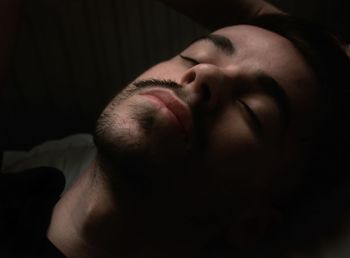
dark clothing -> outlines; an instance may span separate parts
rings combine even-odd
[[[61,194],[64,188],[65,182],[64,175],[58,170],[51,168],[39,168],[20,172],[22,173],[4,174],[0,173],[0,258],[65,258],[51,243],[47,238],[46,235],[53,209]]]

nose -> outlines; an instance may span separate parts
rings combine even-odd
[[[181,83],[184,87],[184,90],[188,92],[189,98],[188,102],[191,106],[204,105],[207,109],[212,109],[216,108],[227,100],[231,100],[236,89],[238,89],[240,74],[239,69],[235,67],[225,68],[210,64],[198,64],[185,72],[181,79]]]

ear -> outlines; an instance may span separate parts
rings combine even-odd
[[[282,214],[279,210],[269,206],[267,207],[262,207],[243,213],[241,217],[236,221],[231,223],[228,234],[228,240],[232,246],[236,246],[240,248],[247,248],[255,246],[257,244],[272,233],[272,229],[282,222]]]

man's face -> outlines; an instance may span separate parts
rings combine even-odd
[[[152,191],[161,193],[161,199],[166,203],[163,207],[174,208],[176,214],[193,214],[194,220],[206,219],[234,213],[259,204],[269,193],[272,181],[277,177],[283,177],[291,163],[296,164],[301,160],[302,141],[312,130],[313,116],[317,107],[318,91],[312,71],[299,53],[288,40],[274,33],[257,27],[246,25],[239,25],[218,30],[207,37],[196,41],[178,55],[149,69],[133,81],[122,93],[115,97],[107,107],[98,121],[96,141],[101,155],[105,155],[111,164],[117,159],[116,166],[126,160],[122,170],[144,177],[151,181]]]

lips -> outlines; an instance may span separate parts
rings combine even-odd
[[[139,94],[141,95],[148,96],[157,100],[158,101],[168,109],[175,117],[177,121],[185,132],[188,134],[191,132],[192,128],[192,119],[191,112],[188,106],[175,95],[172,91],[168,90],[163,90],[156,89],[154,90],[148,90],[141,93]]]

